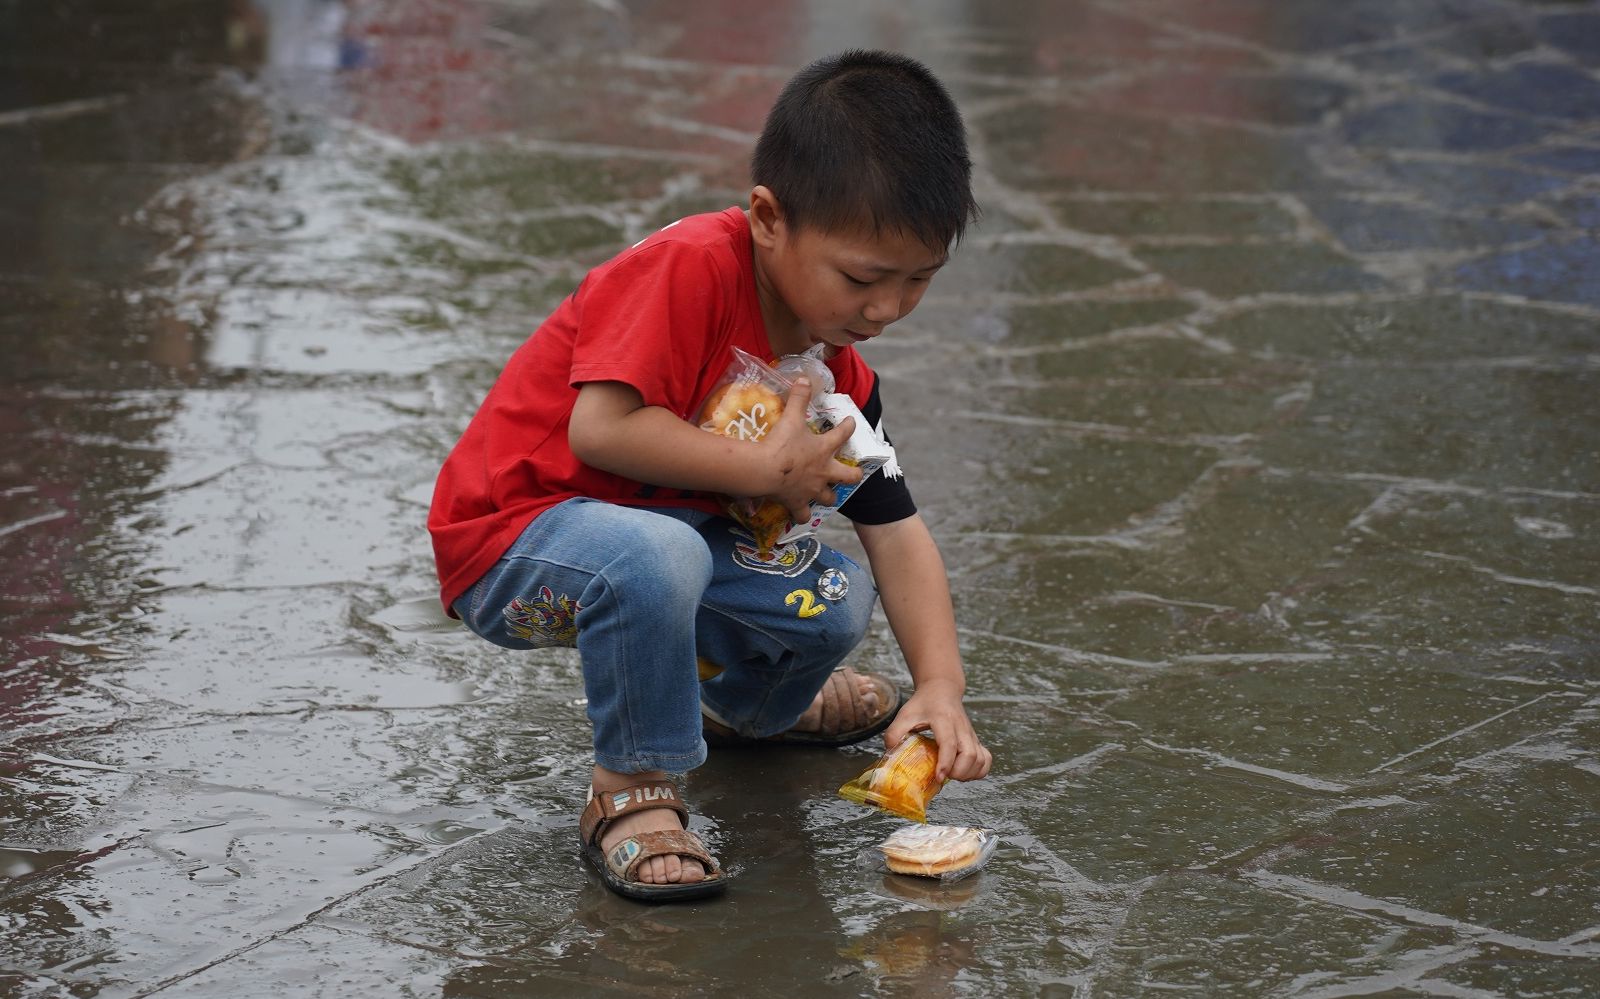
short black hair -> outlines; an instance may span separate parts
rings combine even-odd
[[[963,123],[954,101],[939,80],[920,62],[895,52],[852,50],[817,60],[796,74],[784,87],[768,115],[751,161],[752,181],[773,191],[788,226],[834,232],[867,229],[873,232],[896,231],[911,235],[932,248],[947,249],[980,214],[971,191],[971,166]]]

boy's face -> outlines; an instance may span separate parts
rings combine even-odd
[[[826,232],[810,228],[792,229],[778,215],[763,212],[758,189],[750,213],[756,250],[756,276],[770,343],[776,354],[798,353],[822,342],[839,348],[865,342],[916,307],[935,273],[944,265],[947,254],[900,233]]]

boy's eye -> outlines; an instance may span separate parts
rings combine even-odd
[[[858,286],[869,286],[873,281],[860,279],[846,272],[840,272],[851,284]]]

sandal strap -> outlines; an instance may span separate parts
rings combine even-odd
[[[617,843],[605,853],[605,864],[624,881],[635,881],[634,875],[639,865],[655,857],[674,855],[700,862],[705,870],[707,880],[720,876],[720,869],[697,835],[686,830],[663,830],[636,834]]]
[[[591,796],[580,818],[580,833],[585,842],[598,845],[604,829],[619,816],[642,811],[665,808],[675,811],[684,827],[688,822],[688,812],[673,782],[663,780],[639,782],[613,791],[601,792],[591,789]]]
[[[844,731],[860,727],[871,722],[872,718],[868,715],[856,681],[856,672],[850,667],[839,667],[828,679],[822,689],[822,706],[819,730],[825,732]]]
[[[822,688],[822,707],[817,732],[827,734],[845,732],[870,726],[893,708],[895,700],[893,686],[885,679],[873,673],[859,673],[851,667],[843,666],[835,669]],[[868,709],[859,689],[858,678],[866,678],[880,697],[876,712]]]

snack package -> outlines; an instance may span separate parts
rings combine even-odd
[[[734,358],[725,374],[699,409],[699,424],[702,429],[737,439],[759,442],[765,438],[781,415],[792,384],[790,380],[751,354],[734,346]],[[768,558],[791,523],[787,510],[775,500],[727,497],[723,500],[725,511],[753,535],[760,557]]]
[[[998,844],[998,838],[992,831],[968,827],[922,825],[902,827],[875,847],[882,855],[884,868],[893,873],[952,881],[970,876],[985,865]]]
[[[785,356],[775,369],[740,348],[733,348],[735,357],[724,376],[699,409],[699,425],[706,430],[743,440],[762,441],[781,414],[794,379],[804,374],[817,390],[807,408],[807,422],[814,433],[826,433],[850,415],[856,420],[852,435],[836,454],[838,461],[863,468],[863,480],[882,469],[884,474],[899,475],[893,449],[867,421],[848,394],[832,392],[835,380],[822,359],[823,344],[802,354]],[[725,498],[724,510],[753,535],[759,558],[771,559],[774,548],[814,534],[826,516],[838,508],[860,485],[837,485],[834,504],[812,504],[806,522],[793,524],[784,505],[772,499]]]
[[[819,344],[801,353],[786,355],[778,359],[774,366],[775,370],[793,383],[803,376],[810,380],[815,395],[834,392],[836,383],[832,371],[827,366],[824,356],[826,344]]]
[[[703,429],[741,440],[760,441],[768,434],[782,412],[792,381],[749,353],[734,346],[734,357],[723,377],[713,389],[699,410],[699,425]]]
[[[939,748],[932,736],[924,732],[917,732],[906,738],[898,748],[882,757],[877,762],[840,788],[838,793],[845,799],[877,807],[892,814],[925,824],[927,803],[942,789],[943,783],[935,778]]]
[[[787,543],[815,533],[825,518],[840,507],[871,475],[880,471],[897,477],[899,473],[893,448],[868,422],[849,395],[841,393],[826,393],[812,398],[807,411],[809,424],[815,432],[824,433],[839,425],[847,417],[853,417],[855,422],[851,435],[835,456],[840,462],[862,468],[863,476],[861,482],[854,484],[838,484],[835,488],[835,501],[831,504],[812,503],[810,509],[810,516],[805,523],[795,524],[777,538],[779,544]]]

